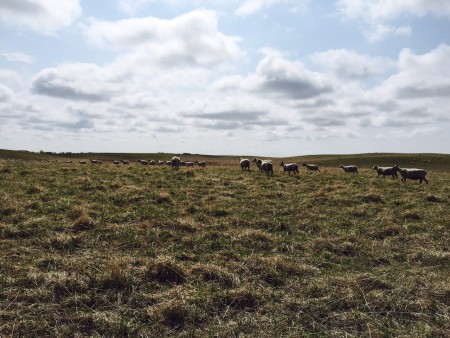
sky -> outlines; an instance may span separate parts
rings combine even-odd
[[[450,1],[442,0],[226,0],[0,0],[0,149],[65,152],[158,152],[227,155],[293,156],[311,154],[342,154],[376,152],[419,152],[450,153]]]

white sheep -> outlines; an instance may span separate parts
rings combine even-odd
[[[113,160],[113,162],[115,165],[119,165],[120,163],[121,162],[117,160]]]
[[[297,163],[293,163],[285,164],[283,160],[280,165],[281,166],[282,166],[284,170],[283,172],[283,176],[287,170],[289,176],[292,170],[294,174],[294,175],[299,173],[299,167]]]
[[[421,184],[423,179],[428,185],[428,180],[424,177],[428,174],[427,173],[424,169],[408,168],[399,168],[397,164],[395,167],[397,168],[400,173],[402,177],[402,182],[406,183],[407,178],[408,179],[415,180],[420,180],[420,184]]]
[[[206,167],[206,162],[204,161],[196,161],[196,164],[200,167]]]
[[[358,174],[358,170],[357,166],[353,165],[343,166],[345,165],[340,165],[339,168],[341,168],[345,171],[343,172],[349,173]]]
[[[378,178],[381,174],[382,175],[384,179],[387,176],[385,175],[392,176],[393,179],[398,178],[398,173],[397,175],[398,170],[398,166],[388,167],[379,167],[378,165],[374,165],[372,170],[376,170],[378,174]]]
[[[303,163],[303,164],[301,165],[306,167],[308,171],[316,171],[320,172],[318,165],[312,164]]]
[[[99,164],[100,163],[99,160],[91,159],[90,160],[91,164]]]
[[[153,166],[156,165],[156,161],[154,160],[148,160],[148,164]]]
[[[254,162],[255,162],[259,169],[259,173],[262,174],[262,172],[265,172],[267,176],[268,175],[271,174],[273,177],[273,164],[272,160],[263,160],[255,158],[251,161]]]
[[[148,165],[148,161],[144,160],[139,160],[137,161],[141,163],[141,165]]]
[[[80,160],[79,163],[81,164],[85,164],[88,163],[84,160]]]
[[[160,166],[165,164],[165,162],[161,160],[159,160],[158,163]]]
[[[251,160],[247,159],[240,158],[240,163],[239,161],[241,169],[242,170],[248,170],[249,172],[250,168],[250,161]]]
[[[185,163],[186,167],[194,167],[194,162],[190,161],[186,161]]]
[[[129,160],[121,160],[124,165],[129,165],[130,164]]]
[[[171,164],[172,170],[178,170],[180,166],[181,161],[180,157],[174,156],[173,156],[170,162]]]

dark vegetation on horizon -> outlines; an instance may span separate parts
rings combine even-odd
[[[270,158],[274,159],[276,167],[282,159],[289,162],[296,162],[300,164],[304,162],[309,162],[328,167],[337,167],[342,164],[353,164],[363,167],[370,168],[374,165],[387,166],[391,166],[397,164],[401,167],[417,167],[435,170],[450,170],[450,154],[430,153],[363,153],[361,154],[334,154],[308,155],[285,157],[280,157],[274,156]],[[135,161],[142,159],[147,160],[151,159],[156,160],[168,160],[175,155],[180,156],[185,160],[192,160],[207,161],[209,165],[228,165],[233,166],[237,164],[240,157],[244,157],[252,159],[254,157],[268,158],[267,156],[251,155],[234,156],[232,155],[215,155],[184,153],[179,154],[165,153],[78,153],[64,152],[60,153],[46,152],[37,152],[6,150],[0,149],[0,159],[7,159],[31,161],[48,160],[53,161],[76,160],[93,158],[108,161],[125,159]]]

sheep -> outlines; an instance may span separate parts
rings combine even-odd
[[[398,178],[398,173],[397,175],[398,169],[398,167],[397,166],[391,167],[379,167],[378,165],[374,165],[372,169],[377,171],[378,175],[378,178],[381,174],[385,179],[386,175],[388,175],[392,176],[392,179],[394,179]]]
[[[91,159],[90,160],[90,161],[92,165],[97,164],[99,164],[99,160]]]
[[[272,161],[262,161],[261,166],[261,174],[263,171],[267,173],[266,174],[268,177],[270,173],[273,177],[274,172],[273,169],[273,165]]]
[[[148,161],[144,160],[139,160],[137,161],[141,163],[141,165],[148,165]]]
[[[287,170],[288,172],[289,176],[292,170],[294,173],[294,175],[299,173],[298,164],[296,163],[285,164],[283,160],[280,165],[281,166],[282,166],[284,170],[283,172],[283,176]]]
[[[165,160],[166,165],[171,166],[172,165],[172,161],[170,160],[166,161]]]
[[[204,161],[196,161],[196,164],[200,167],[205,167],[206,166],[206,162]]]
[[[159,160],[158,163],[160,166],[165,164],[165,162],[161,160]]]
[[[113,160],[113,162],[115,165],[119,165],[120,163],[121,162],[117,160]]]
[[[85,164],[88,163],[84,160],[80,160],[79,163],[81,164]]]
[[[186,163],[185,161],[186,167],[194,167],[194,162],[190,161],[186,161]]]
[[[248,159],[240,158],[239,162],[240,164],[241,170],[248,170],[249,172],[250,168],[250,160]]]
[[[255,158],[251,161],[254,162],[255,162],[259,169],[259,173],[262,174],[263,171],[266,172],[266,175],[269,175],[270,172],[273,177],[273,164],[272,160],[263,160]]]
[[[345,165],[340,165],[339,168],[341,168],[345,171],[343,172],[349,173],[358,174],[358,170],[357,166],[353,165],[343,166]]]
[[[180,166],[181,161],[180,157],[174,156],[173,156],[170,162],[171,164],[172,170],[178,170]]]
[[[428,180],[424,177],[428,174],[427,173],[424,169],[408,168],[399,168],[397,164],[395,167],[400,173],[402,177],[401,181],[405,184],[407,179],[416,180],[420,180],[420,185],[422,182],[422,180],[426,182],[426,184],[428,184]]]
[[[130,164],[129,160],[121,160],[121,162],[125,165],[129,165]]]
[[[303,164],[301,165],[306,167],[308,171],[316,171],[320,172],[319,167],[318,169],[318,165],[312,164],[303,163]]]
[[[180,166],[186,166],[186,162],[185,161],[181,161]]]
[[[155,160],[148,160],[148,164],[153,166],[157,163],[156,162]]]

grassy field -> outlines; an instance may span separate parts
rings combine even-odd
[[[278,169],[273,177],[260,176],[256,170],[242,173],[233,157],[205,157],[216,165],[205,168],[172,170],[168,167],[116,166],[106,163],[99,166],[33,161],[47,159],[54,161],[59,157],[29,156],[26,161],[16,152],[12,160],[0,162],[0,336],[121,337],[125,336],[230,337],[368,336],[445,337],[450,336],[450,242],[450,156],[433,154],[400,155],[382,154],[296,157],[296,161],[310,160],[322,165],[322,173],[306,172],[303,167],[299,176],[282,175]],[[371,165],[408,164],[413,161],[429,171],[429,185],[379,178],[370,169]],[[361,166],[360,175],[344,174],[336,165],[353,163]],[[75,155],[70,158],[118,158],[125,155]]]

